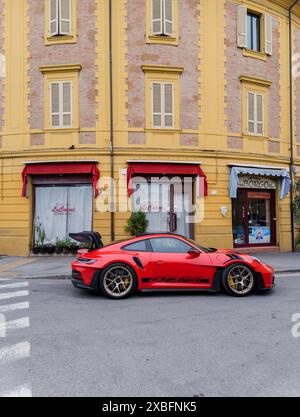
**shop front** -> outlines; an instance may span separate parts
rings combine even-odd
[[[45,245],[62,246],[67,245],[69,238],[69,233],[75,233],[82,230],[92,230],[94,189],[97,193],[96,185],[99,175],[98,171],[95,164],[81,163],[44,163],[26,165],[23,172],[23,196],[29,196],[28,177],[30,176],[31,180],[32,208],[33,206],[32,243],[33,247],[40,247]]]
[[[278,169],[251,167],[232,167],[230,179],[230,195],[232,199],[232,215],[233,241],[235,247],[250,247],[277,246],[277,198],[284,199],[289,191],[291,182],[288,171],[283,169]]]
[[[132,210],[135,212],[140,210],[145,212],[149,223],[147,231],[152,233],[163,232],[167,232],[176,233],[190,238],[194,237],[195,210],[197,197],[207,195],[207,188],[206,177],[199,165],[190,163],[129,163],[128,172],[128,185],[129,195],[132,195]]]

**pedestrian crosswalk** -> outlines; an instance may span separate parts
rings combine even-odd
[[[28,281],[21,281],[11,278],[0,278],[0,375],[4,376],[1,382],[5,380],[5,372],[9,373],[13,364],[17,362],[22,363],[29,360],[31,353],[31,348],[30,341],[26,340],[24,329],[28,329],[30,325],[29,310],[30,304],[28,300],[29,294],[29,285]],[[18,380],[14,382],[14,386],[7,386],[3,384],[0,385],[0,397],[32,397],[32,389],[30,383]]]

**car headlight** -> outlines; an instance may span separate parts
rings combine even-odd
[[[265,265],[264,262],[263,262],[259,259],[256,257],[252,256],[253,259],[259,263],[263,265]]]
[[[264,268],[268,270],[268,271],[272,271],[272,268],[267,265],[267,264],[256,257],[253,256],[252,258],[260,264],[264,266]]]

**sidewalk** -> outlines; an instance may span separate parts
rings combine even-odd
[[[69,278],[71,274],[71,262],[75,257],[71,256],[53,257],[50,256],[46,257],[40,257],[0,257],[0,278],[9,278],[13,277],[27,279],[41,278],[64,279]]]
[[[258,253],[259,254],[252,253],[251,255],[255,256],[262,261],[274,267],[276,272],[279,273],[300,272],[300,253]]]
[[[58,279],[66,279],[70,277],[71,273],[71,262],[75,258],[71,256],[65,257],[50,257],[0,257],[0,278],[8,278],[39,279],[45,278]],[[291,273],[300,272],[300,253],[270,253],[264,254],[260,253],[256,255],[252,254],[268,264],[272,265],[275,269],[277,273]]]

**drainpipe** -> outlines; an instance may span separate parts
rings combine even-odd
[[[295,225],[294,202],[294,137],[293,114],[293,101],[294,97],[293,92],[293,72],[292,68],[293,64],[292,35],[292,11],[294,7],[295,7],[299,0],[295,0],[288,10],[289,16],[289,59],[290,93],[290,150],[291,148],[290,155],[290,166],[291,188],[290,196],[291,198],[291,221],[292,243],[292,249],[295,253]]]
[[[113,97],[113,30],[112,1],[114,0],[109,0],[109,66],[110,88],[110,162],[111,184],[111,202],[110,206],[111,214],[111,241],[115,241],[115,215],[114,211],[115,207],[114,186],[114,113],[113,104],[114,106]]]

